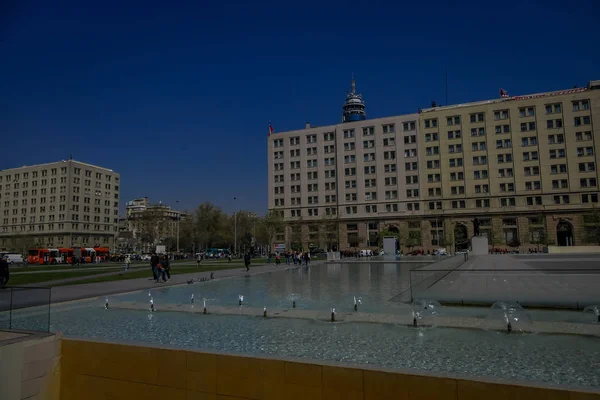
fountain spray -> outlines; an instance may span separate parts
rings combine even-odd
[[[263,316],[265,318],[267,318],[267,309],[268,308],[264,307]]]
[[[355,295],[354,297],[354,311],[358,311],[358,305],[357,300]]]
[[[292,307],[295,308],[296,308],[296,302],[297,301],[293,300]]]
[[[242,306],[243,304],[244,296],[242,295],[240,295],[238,296],[239,300],[239,306]]]
[[[336,312],[335,308],[332,308],[331,311],[331,322],[335,322],[335,316]]]
[[[413,310],[413,327],[417,327],[417,325],[418,327],[416,314]]]
[[[105,309],[108,309],[109,307],[109,302],[107,297],[105,300]]]
[[[203,299],[203,314],[207,314],[206,301],[206,299]]]
[[[190,304],[191,303],[192,305],[195,301],[194,294],[191,294]]]
[[[151,312],[155,312],[155,310],[153,298],[151,298],[149,302],[150,302],[150,310]]]

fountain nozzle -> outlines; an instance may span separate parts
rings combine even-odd
[[[417,327],[418,326],[417,323],[417,318],[415,317],[413,317],[413,327]]]
[[[263,316],[265,318],[267,318],[267,309],[268,308],[264,307]]]
[[[354,297],[354,311],[358,311],[358,305],[356,297]]]
[[[331,311],[331,322],[335,322],[335,309],[334,307]]]
[[[512,326],[510,322],[508,322],[507,327],[507,331],[510,332],[512,331]]]
[[[296,301],[294,300],[292,304],[292,307],[295,308],[296,308]]]
[[[238,302],[239,306],[242,306],[243,304],[244,296],[242,295],[240,295],[238,296],[239,300]]]
[[[151,297],[150,302],[150,310],[151,312],[155,312],[155,309],[153,300]]]
[[[600,322],[600,313],[597,317],[597,320],[599,324]]]
[[[107,297],[105,300],[105,309],[108,309],[109,308],[109,304],[108,299]]]
[[[195,300],[194,295],[193,293],[191,296],[190,303],[192,303],[193,304]]]

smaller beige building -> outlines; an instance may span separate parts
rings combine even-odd
[[[40,247],[49,248],[72,247],[114,247],[119,215],[120,187],[120,175],[113,170],[73,160],[63,160],[56,162],[8,169],[0,171],[0,249],[23,252],[30,248]]]

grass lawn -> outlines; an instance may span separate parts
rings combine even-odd
[[[133,279],[144,278],[150,279],[152,276],[152,272],[149,266],[147,269],[131,272],[126,274],[122,274],[99,277],[69,282],[57,286],[64,286],[81,284],[116,281]],[[194,268],[178,266],[171,268],[170,274],[173,275],[204,272],[215,271],[238,268],[242,267],[242,265],[236,265],[232,263],[226,266],[205,266],[198,268]]]
[[[77,277],[82,277],[94,275],[101,274],[105,273],[107,271],[90,271],[86,273],[80,272],[54,272],[31,274],[27,274],[17,275],[11,274],[8,286],[21,286],[31,284],[40,284],[42,287],[44,282]]]
[[[19,267],[11,266],[10,270],[12,274],[13,273],[24,272],[45,271],[49,272],[59,270],[73,270],[84,271],[90,268],[101,268],[108,272],[117,270],[125,266],[117,263],[110,263],[108,264],[104,263],[102,264],[85,264],[78,266],[74,266],[67,264],[62,264],[50,266]],[[146,266],[141,264],[132,264],[132,268]]]

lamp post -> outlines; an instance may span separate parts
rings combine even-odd
[[[238,255],[237,254],[237,213],[238,212],[234,211],[234,254]],[[234,202],[236,198],[237,197],[233,197]]]
[[[176,240],[177,254],[179,254],[180,250],[179,242],[180,224],[180,214],[179,210],[176,210],[177,222],[177,229]],[[179,204],[179,202],[180,201],[176,200],[176,204]]]

